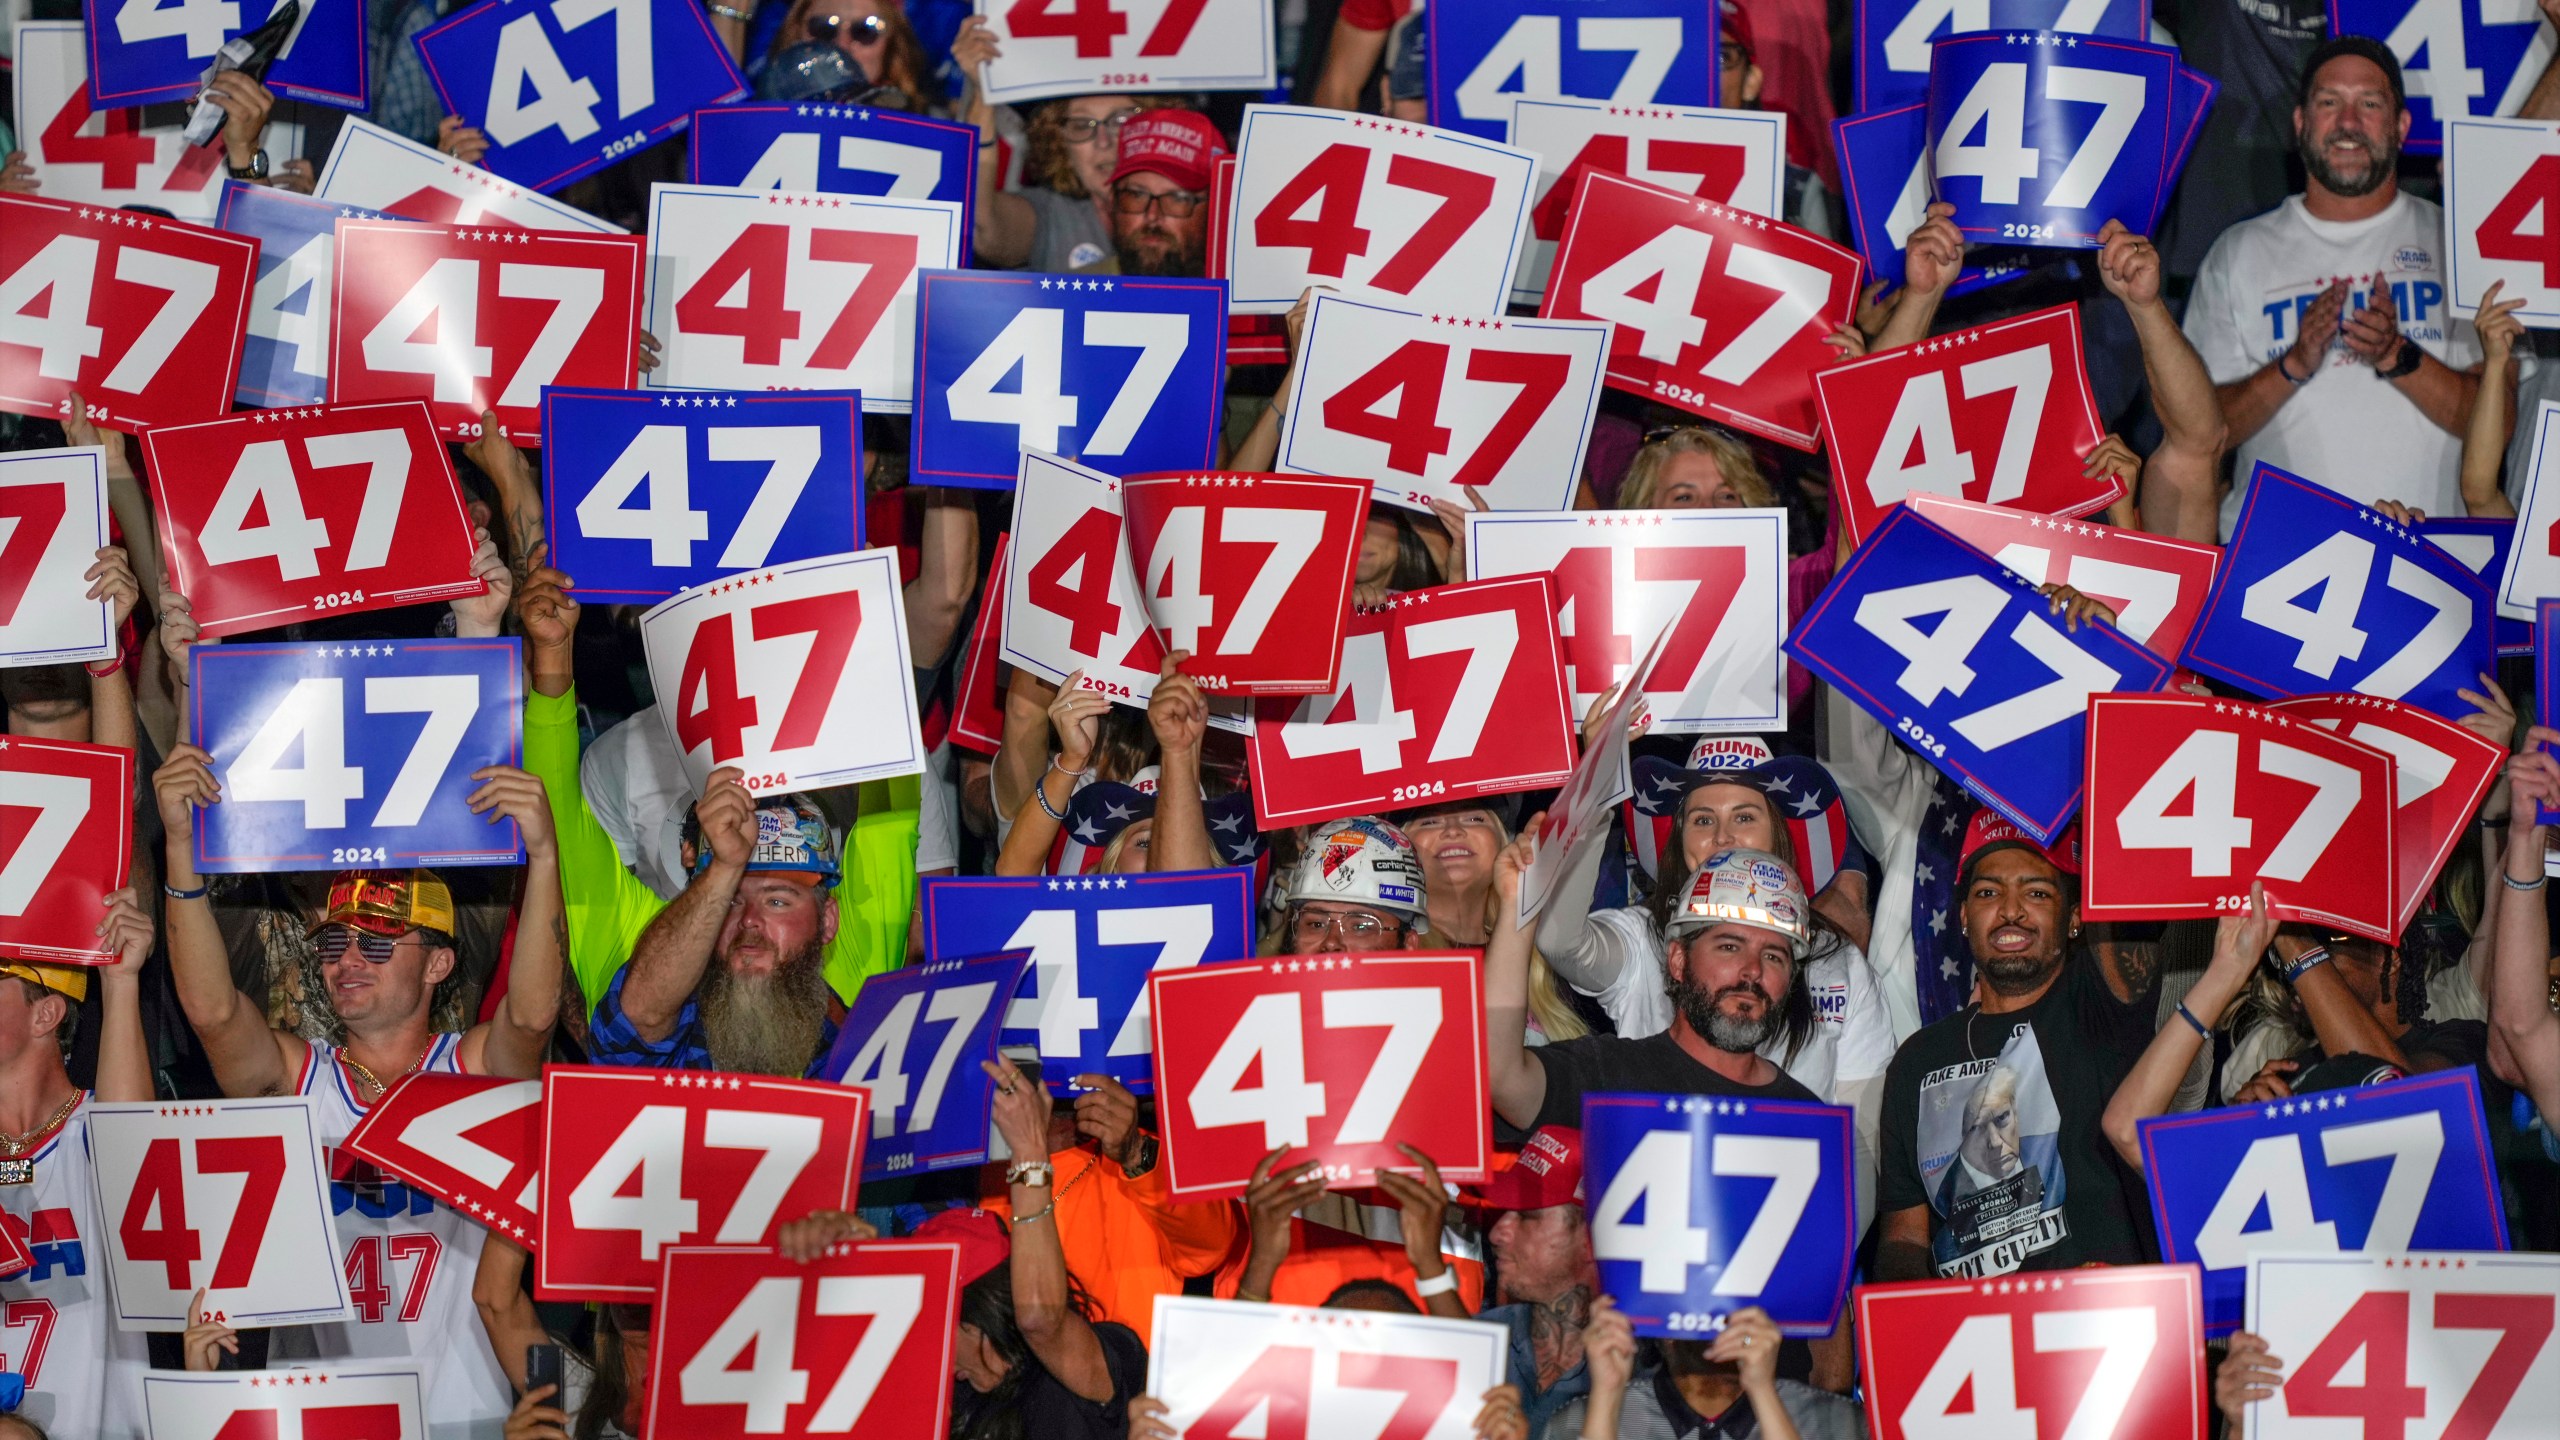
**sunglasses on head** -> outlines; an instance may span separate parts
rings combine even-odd
[[[851,43],[858,45],[879,44],[885,37],[887,25],[879,15],[869,15],[853,22],[834,14],[814,14],[807,17],[807,32],[811,40],[823,43],[834,43],[839,32],[849,30]]]
[[[340,961],[351,947],[369,964],[382,965],[391,959],[403,936],[385,936],[342,924],[326,927],[315,940],[315,951],[322,964]]]

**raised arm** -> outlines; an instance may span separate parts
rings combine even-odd
[[[133,686],[119,656],[90,665],[90,741],[94,744],[133,752],[138,741],[138,723]],[[85,598],[93,602],[102,599],[111,601],[110,636],[120,636],[139,599],[139,586],[124,548],[109,545],[95,552],[95,562],[82,577],[92,582]]]
[[[155,944],[155,931],[148,911],[140,904],[138,887],[129,886],[107,895],[108,911],[96,932],[116,954],[116,959],[99,970],[101,994],[101,1025],[94,1090],[97,1099],[109,1102],[148,1102],[156,1098],[148,1047],[140,1017],[139,982],[141,971]]]
[[[2207,968],[2180,1005],[2176,1019],[2161,1028],[2111,1098],[2102,1118],[2103,1131],[2128,1166],[2141,1169],[2137,1122],[2166,1113],[2197,1052],[2242,989],[2276,931],[2276,922],[2267,915],[2263,884],[2252,881],[2249,912],[2223,916],[2217,921],[2214,946]]]
[[[1026,1343],[1051,1376],[1079,1397],[1096,1402],[1109,1401],[1116,1388],[1101,1341],[1073,1298],[1055,1210],[1054,1176],[1049,1184],[1010,1184],[1011,1248],[1009,1259],[1015,1322]],[[1044,1084],[1027,1079],[1008,1059],[980,1063],[997,1082],[992,1115],[994,1125],[1016,1157],[1046,1156],[1051,1099]]]
[[[2511,761],[2512,797],[2507,845],[2500,874],[2504,882],[2493,891],[2499,917],[2489,987],[2490,1020],[2516,1071],[2509,1079],[2530,1096],[2547,1122],[2560,1122],[2560,1018],[2550,1007],[2548,919],[2544,907],[2546,827],[2536,822],[2539,804],[2560,802],[2560,766],[2542,746],[2560,743],[2560,731],[2538,725],[2528,732],[2527,749]]]
[[[1311,104],[1318,108],[1357,112],[1361,109],[1362,89],[1372,76],[1385,49],[1389,31],[1365,29],[1335,17],[1325,61]]]
[[[2514,376],[2511,364],[2514,346],[2525,328],[2515,314],[2525,299],[2501,300],[2503,280],[2492,283],[2483,296],[2474,323],[2485,356],[2478,389],[2465,432],[2461,459],[2460,482],[2466,513],[2473,518],[2511,518],[2516,512],[2499,481],[2510,434]]]
[[[994,268],[1016,268],[1028,262],[1037,235],[1038,216],[1028,201],[1003,188],[1001,155],[993,106],[984,95],[980,81],[983,64],[1000,56],[1000,47],[982,15],[973,15],[964,21],[951,46],[952,59],[967,78],[962,115],[978,129],[972,242],[978,265]]]
[[[1011,816],[1028,801],[1032,787],[1038,783],[1050,756],[1049,709],[1056,699],[1057,687],[1018,666],[1011,671],[1004,700],[1003,731],[992,766],[991,789],[994,810],[1009,825]]]
[[[1208,830],[1200,788],[1202,748],[1205,742],[1208,704],[1192,678],[1177,669],[1191,652],[1169,651],[1147,711],[1160,750],[1160,779],[1150,847],[1150,869],[1159,871],[1215,869],[1223,863]]]
[[[220,802],[208,752],[188,742],[177,746],[154,777],[155,796],[166,834],[165,881],[171,893],[166,906],[170,962],[181,1006],[226,1097],[283,1095],[291,1089],[309,1049],[298,1037],[271,1029],[259,1007],[233,985],[224,940],[191,859],[194,809]]]
[[[1952,224],[1953,205],[1939,202],[1928,205],[1923,222],[1906,241],[1904,282],[1901,293],[1872,349],[1878,351],[1915,343],[1927,337],[1940,304],[1962,269],[1964,246],[1962,235]]]
[[[2322,955],[2314,960],[2312,942],[2299,934],[2279,934],[2274,947],[2324,1055],[2363,1054],[2383,1059],[2405,1071],[2412,1068],[2394,1039]],[[2298,968],[2306,958],[2314,961],[2306,968]]]
[[[1522,876],[1536,854],[1536,836],[1544,813],[1524,823],[1520,834],[1496,857],[1494,885],[1498,908],[1484,954],[1483,978],[1489,1082],[1493,1111],[1508,1124],[1523,1131],[1533,1126],[1544,1103],[1547,1081],[1542,1062],[1526,1044],[1531,952],[1530,930],[1515,920]]]
[[[528,858],[520,890],[505,996],[491,1018],[473,1027],[461,1044],[461,1059],[470,1073],[537,1079],[560,1008],[562,973],[567,963],[568,940],[554,827],[542,783],[531,774],[513,767],[487,767],[472,773],[479,786],[469,798],[470,808],[494,821],[502,815],[516,822]]]
[[[924,504],[918,577],[905,587],[904,596],[912,659],[918,669],[931,669],[949,653],[965,610],[978,585],[978,514],[967,492],[928,487],[914,491]]]
[[[2145,465],[2137,499],[2148,528],[2156,533],[2207,543],[2218,542],[2217,484],[2228,429],[2208,370],[2160,296],[2161,260],[2152,243],[2112,219],[2103,230],[2098,265],[2103,284],[2126,308],[2140,344],[2146,382],[2165,435]]]
[[[1097,739],[1100,718],[1112,702],[1105,696],[1080,684],[1081,671],[1071,672],[1049,710],[1051,728],[1060,738],[1061,749],[1037,780],[1034,797],[1017,810],[996,862],[998,876],[1032,876],[1045,873],[1052,843],[1063,822],[1055,817],[1064,815],[1077,778],[1087,771]]]
[[[640,1038],[653,1044],[667,1039],[703,976],[752,853],[757,825],[754,801],[741,782],[743,771],[725,766],[711,773],[703,797],[695,806],[703,843],[711,846],[712,860],[645,928],[632,955],[619,1000],[622,1012]]]
[[[539,561],[537,551],[543,545],[544,511],[538,474],[530,454],[513,444],[493,411],[482,414],[480,435],[465,447],[464,453],[489,476],[499,496],[507,559],[520,583]]]

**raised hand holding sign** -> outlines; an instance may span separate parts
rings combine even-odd
[[[225,151],[221,145],[194,146],[184,142],[184,112],[139,108],[93,108],[88,92],[88,52],[78,22],[20,21],[16,26],[12,81],[16,139],[40,177],[44,194],[56,200],[113,206],[145,205],[163,208],[179,219],[202,222],[214,217],[216,196],[224,182]],[[262,134],[262,145],[274,156],[300,155],[304,143],[301,125],[272,118]]]
[[[1853,0],[1855,40],[1855,112],[1861,117],[1926,100],[1933,41],[1952,35],[1991,30],[2028,29],[2138,41],[2149,38],[2152,14],[2147,0],[1896,0]]]
[[[1933,196],[1956,206],[1955,225],[1972,242],[2092,248],[2108,219],[2148,222],[2162,204],[2177,148],[2171,120],[2178,59],[2171,47],[2032,31],[2003,31],[1939,40],[1931,49],[1928,112]]]
[[[2211,589],[2221,556],[2219,547],[2089,522],[2055,518],[2033,511],[1920,492],[1905,497],[1908,506],[2031,583],[2067,585],[2112,607],[2119,630],[2166,660],[2178,657]]]
[[[1270,90],[1277,74],[1273,0],[1046,0],[981,0],[978,8],[1000,50],[977,77],[988,101],[1005,104],[1086,93]]]
[[[540,1082],[451,1073],[419,1072],[394,1082],[346,1137],[341,1148],[372,1163],[522,1246],[532,1245],[537,1221],[540,1136],[543,1119]]]
[[[5,822],[21,836],[0,865],[0,955],[54,964],[109,964],[116,954],[96,932],[110,894],[126,885],[131,857],[130,810],[123,800],[132,793],[133,759],[131,750],[36,738],[0,736],[0,814],[18,813]]]
[[[2560,1255],[2421,1252],[2383,1255],[2270,1254],[2252,1258],[2247,1276],[2248,1329],[2285,1361],[2282,1384],[2248,1409],[2249,1440],[2325,1440],[2372,1416],[2375,1429],[2391,1426],[2407,1440],[2525,1440],[2550,1432],[2552,1387],[2560,1384],[2560,1338],[2555,1338],[2554,1309],[2560,1306]]]
[[[2475,318],[2491,284],[2500,284],[2502,298],[2524,302],[2516,315],[2529,326],[2560,326],[2560,231],[2553,228],[2560,220],[2560,124],[2544,121],[2459,119],[2445,126],[2444,211],[2447,250],[2445,266],[2448,312],[2457,318]]]
[[[119,654],[114,603],[106,597],[88,601],[89,573],[110,537],[105,449],[91,446],[0,453],[0,519],[10,522],[0,541],[0,667],[104,660]]]
[[[2459,119],[2518,115],[2560,44],[2535,0],[2327,0],[2329,33],[2378,38],[2400,62],[2410,118],[2406,149],[2429,154],[2444,145],[2446,125]]]
[[[974,212],[977,136],[975,127],[892,110],[867,107],[747,102],[720,105],[695,112],[689,137],[687,181],[698,185],[947,201],[960,204],[966,231]]]
[[[1435,125],[1492,139],[1503,138],[1517,100],[1578,99],[1632,106],[1698,106],[1719,104],[1718,15],[1714,0],[1480,0],[1425,13],[1430,114]]]
[[[998,1031],[1011,997],[1018,992],[1031,952],[1016,950],[971,958],[934,958],[867,978],[818,1073],[869,1093],[871,1136],[863,1155],[864,1179],[977,1165],[990,1158],[990,1079],[981,1067],[997,1055]]]
[[[1122,483],[1128,557],[1150,625],[1164,650],[1191,652],[1183,671],[1210,693],[1254,696],[1320,694],[1336,688],[1371,491],[1362,481],[1329,477],[1211,472],[1130,477]]]

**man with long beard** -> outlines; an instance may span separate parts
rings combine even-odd
[[[2446,308],[2443,217],[2438,205],[2398,189],[2395,167],[2410,124],[2399,65],[2391,50],[2369,38],[2348,36],[2325,43],[2307,59],[2298,91],[2293,130],[2307,176],[2305,192],[2222,233],[2202,262],[2185,318],[2185,331],[2212,375],[2240,477],[2262,459],[2362,501],[2397,500],[2439,516],[2465,514],[2459,478],[2461,440],[2479,384],[2479,344],[2470,322],[2453,320]],[[2221,523],[2226,538],[2237,521],[2241,494],[2236,486],[2223,500]]]

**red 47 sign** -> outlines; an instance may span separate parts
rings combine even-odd
[[[1197,1201],[1242,1195],[1260,1158],[1278,1146],[1293,1147],[1287,1165],[1317,1161],[1335,1186],[1365,1185],[1378,1169],[1412,1173],[1418,1168],[1394,1146],[1406,1142],[1424,1151],[1453,1182],[1484,1178],[1491,1156],[1478,957],[1472,952],[1385,951],[1358,955],[1291,956],[1154,974],[1147,982],[1159,1095],[1179,1097],[1161,1108],[1169,1183],[1177,1200]]]
[[[1783,218],[1787,116],[1782,111],[1663,107],[1567,98],[1521,98],[1513,102],[1509,142],[1540,155],[1530,234],[1514,284],[1514,301],[1533,305],[1542,297],[1555,250],[1583,175],[1594,170],[1628,177],[1768,218]]]
[[[149,1435],[155,1440],[425,1440],[429,1432],[417,1362],[349,1362],[337,1365],[272,1371],[213,1373],[150,1372],[142,1380]]]
[[[83,578],[110,537],[104,447],[87,446],[0,453],[0,572],[0,666],[92,662],[116,656],[120,650],[110,601],[82,599],[91,584]]]
[[[210,221],[225,171],[222,147],[188,145],[183,138],[185,112],[174,107],[124,107],[93,111],[88,98],[88,52],[79,20],[17,23],[14,80],[18,141],[41,177],[45,195],[57,200],[115,206],[138,204],[162,207],[183,220]],[[273,155],[302,154],[302,127],[273,118],[261,136],[261,145]]]
[[[190,601],[205,636],[216,637],[342,612],[394,607],[484,593],[487,585],[472,573],[473,531],[449,457],[426,406],[415,401],[288,410],[258,410],[193,425],[153,427],[141,437],[172,582]]]
[[[1914,492],[1907,504],[2033,584],[2064,583],[2113,607],[2121,632],[2174,663],[2209,594],[2221,554],[2219,547],[1931,493]]]
[[[725,578],[669,598],[642,616],[642,638],[660,707],[697,789],[720,766],[742,767],[747,788],[761,794],[837,786],[920,772],[926,763],[911,671],[896,550],[880,549],[799,561]]]
[[[1587,171],[1573,205],[1540,313],[1546,317],[1614,321],[1608,380],[1612,386],[1805,450],[1815,449],[1816,410],[1813,375],[1839,358],[1823,338],[1854,317],[1861,267],[1856,254],[1775,220],[1614,175]]]
[[[1813,376],[1844,504],[1843,521],[1854,543],[1874,528],[1887,508],[1913,494],[1932,493],[2069,518],[2102,510],[2126,493],[2121,478],[2083,478],[2083,457],[2103,436],[2087,378],[2077,309],[2061,306],[1820,369]]]
[[[550,1066],[543,1079],[545,1114],[577,1117],[576,1123],[544,1126],[536,1276],[542,1298],[645,1301],[655,1293],[665,1247],[680,1244],[762,1245],[771,1243],[780,1224],[818,1209],[850,1209],[858,1184],[870,1100],[865,1090],[820,1083],[704,1072]]]
[[[642,243],[640,238],[343,219],[337,223],[329,391],[331,401],[425,400],[440,436],[467,439],[478,435],[483,412],[496,410],[501,426],[522,445],[540,444],[540,393],[546,385],[627,388],[636,362]]]
[[[130,804],[134,762],[131,750],[25,737],[0,736],[0,956],[58,964],[106,964],[115,960],[93,932],[106,913],[105,895],[126,885],[130,862]]]
[[[797,1440],[857,1434],[867,1440],[939,1440],[949,1432],[952,1353],[960,1293],[957,1245],[875,1241],[837,1244],[806,1265],[785,1258],[770,1247],[674,1246],[665,1249],[657,1323],[651,1336],[647,1434],[712,1440],[772,1435]]]
[[[2088,712],[2083,837],[2086,864],[2081,913],[2092,920],[2205,918],[2248,910],[2250,881],[2264,881],[2271,913],[2396,943],[2398,899],[2393,759],[2382,750],[2343,738],[2306,718],[2252,704],[2179,695],[2094,695]]]
[[[1164,651],[1149,624],[1123,540],[1122,480],[1043,452],[1024,450],[1016,488],[1009,558],[999,627],[1002,661],[1057,683],[1081,669],[1086,686],[1119,701],[1144,704],[1161,670]]]
[[[1430,313],[1499,316],[1507,303],[1538,158],[1527,151],[1436,128],[1329,110],[1255,104],[1246,108],[1238,139],[1238,170],[1224,232],[1232,308],[1239,313],[1285,313],[1313,285]]]
[[[1371,494],[1368,482],[1323,477],[1212,472],[1131,476],[1121,484],[1129,557],[1152,628],[1164,649],[1193,652],[1183,667],[1207,693],[1289,695],[1330,692],[1335,683]]]
[[[2204,1440],[2208,1394],[2202,1349],[2200,1275],[2193,1265],[2101,1268],[1984,1280],[1943,1280],[1860,1286],[1855,1296],[1861,1368],[1869,1386],[1868,1415],[1876,1440],[1953,1440],[1967,1436],[2067,1436],[2079,1440]]]
[[[212,1317],[239,1328],[355,1319],[345,1281],[312,1100],[293,1096],[183,1104],[93,1104],[88,1112],[91,1153],[118,1323],[128,1330],[181,1331],[190,1323],[190,1297],[200,1287]]]
[[[2506,758],[2505,748],[2422,708],[2360,693],[2298,697],[2270,703],[2266,708],[2307,720],[2391,756],[2394,766],[2397,903],[2393,933],[2405,932],[2443,865],[2463,839]]]
[[[912,406],[918,268],[959,268],[965,261],[960,207],[953,202],[674,185],[652,186],[648,328],[663,342],[662,361],[646,382],[658,389],[856,389],[867,411],[907,413]]]
[[[1469,507],[1468,488],[1478,489],[1494,510],[1562,510],[1570,504],[1596,407],[1609,335],[1606,324],[1419,314],[1318,293],[1307,317],[1302,345],[1306,362],[1295,367],[1276,465],[1285,471],[1374,478],[1381,499],[1425,511],[1434,499]]]
[[[532,1245],[537,1213],[538,1158],[542,1120],[540,1082],[460,1074],[420,1072],[394,1083],[352,1130],[341,1147],[424,1190],[525,1247]]]
[[[2527,1440],[2551,1434],[2551,1397],[2560,1393],[2560,1339],[2555,1339],[2555,1314],[2560,1312],[2560,1258],[2545,1253],[2252,1254],[2247,1282],[2248,1328],[2286,1360],[2284,1380],[2272,1397],[2247,1407],[2250,1440],[2323,1440],[2331,1436],[2390,1435],[2406,1440]]]
[[[1553,592],[1544,576],[1523,576],[1407,592],[1353,616],[1345,634],[1339,678],[1331,693],[1260,704],[1248,748],[1257,825],[1264,830],[1422,803],[1560,784],[1573,767],[1575,748],[1556,633]]]
[[[252,239],[118,209],[78,205],[15,193],[0,193],[0,410],[56,417],[69,415],[69,394],[79,391],[94,424],[123,431],[215,417],[229,412],[240,364],[259,247]]]
[[[1507,1339],[1501,1327],[1481,1321],[1273,1305],[1168,1295],[1157,1298],[1147,1391],[1166,1402],[1172,1432],[1189,1440],[1225,1440],[1259,1413],[1274,1417],[1267,1433],[1315,1437],[1372,1436],[1380,1440],[1450,1440],[1476,1434],[1473,1423],[1485,1391],[1503,1380]]]

